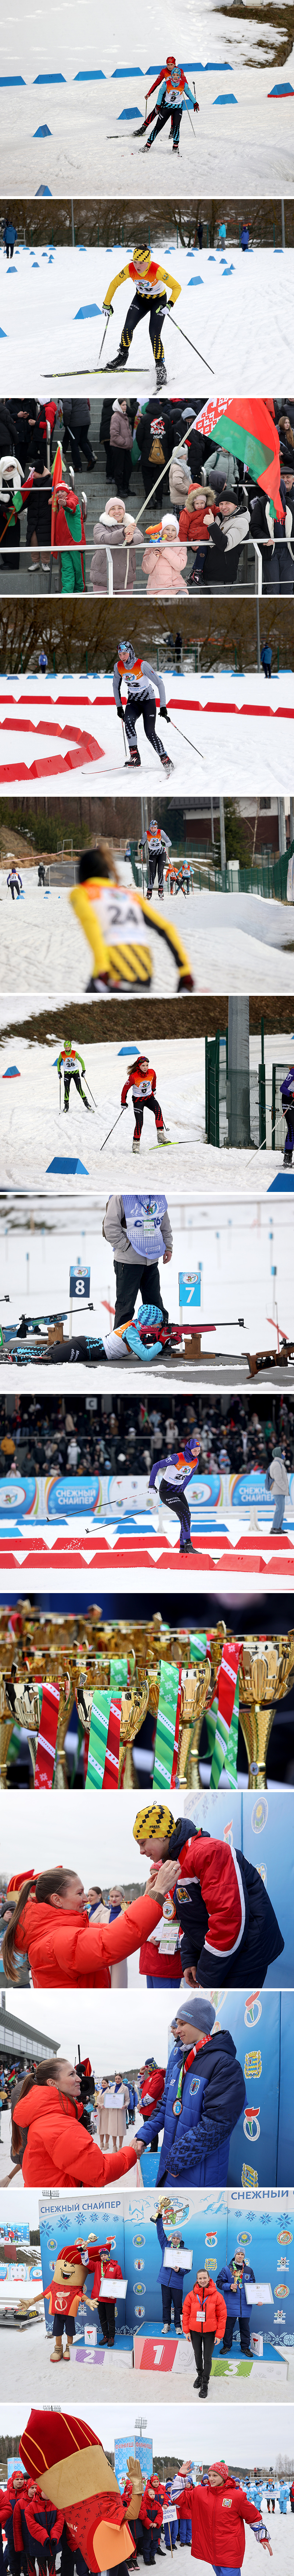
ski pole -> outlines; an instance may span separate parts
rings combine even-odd
[[[182,331],[182,327],[175,323],[173,316],[171,315],[169,303],[166,309],[166,318],[169,318],[172,324],[192,349],[194,354],[198,356],[210,373],[214,374],[214,371],[208,362],[203,357],[203,353],[200,352],[191,341],[188,335]]]
[[[98,366],[99,366],[105,339],[109,321],[110,315],[110,307],[107,316],[107,318],[99,355],[98,360]]]
[[[124,745],[125,755],[126,765],[130,765],[127,762],[127,746],[124,721],[123,719],[123,735]]]
[[[115,1128],[120,1119],[121,1115],[125,1113],[121,1110],[116,1121],[114,1123],[112,1128],[109,1132],[100,1149],[102,1152],[106,1143],[109,1139]]]
[[[90,1098],[92,1099],[94,1106],[96,1110],[97,1105],[92,1094],[88,1080],[88,1078],[85,1073],[84,1079],[85,1078],[90,1094]]]
[[[174,730],[176,730],[179,735],[179,737],[189,745],[189,747],[193,749],[199,759],[203,762],[203,755],[197,750],[196,746],[192,745],[190,738],[189,738],[182,734],[182,731],[175,725],[174,721],[171,717],[170,720]]]
[[[61,1076],[59,1072],[59,1089],[60,1095],[59,1108],[60,1113],[61,1111]]]

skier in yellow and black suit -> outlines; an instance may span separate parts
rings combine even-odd
[[[161,337],[161,326],[165,311],[169,309],[169,302],[174,305],[181,291],[180,286],[171,276],[151,255],[149,247],[145,246],[133,252],[133,256],[109,285],[103,304],[103,310],[107,315],[113,311],[112,298],[116,290],[129,277],[134,284],[135,292],[123,327],[117,356],[108,362],[108,371],[125,367],[135,328],[145,314],[149,312],[149,332],[156,368],[157,391],[167,382],[163,345]],[[171,292],[168,302],[165,290],[168,286]]]
[[[148,943],[146,923],[150,931],[150,914],[148,904],[135,887],[122,886],[117,876],[111,850],[107,842],[100,840],[95,847],[82,851],[79,867],[79,881],[71,891],[70,902],[92,949],[92,972],[87,989],[92,992],[108,989],[114,990],[151,985],[153,978],[153,957]],[[177,931],[153,909],[151,930],[166,940],[178,971],[177,991],[193,990],[193,979],[188,958]]]

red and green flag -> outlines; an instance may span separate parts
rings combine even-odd
[[[224,446],[227,451],[241,457],[244,465],[264,491],[270,503],[272,517],[283,518],[283,512],[280,491],[281,466],[279,440],[277,427],[265,400],[261,399],[227,401],[220,396],[216,400],[210,397],[197,417],[197,430],[216,445]]]

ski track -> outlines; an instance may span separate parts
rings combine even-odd
[[[132,1156],[133,1115],[131,1096],[121,1124],[104,1148],[103,1162],[101,1148],[119,1112],[122,1086],[129,1068],[116,1043],[88,1045],[87,1038],[80,1050],[86,1061],[86,1078],[97,1105],[91,1120],[72,1085],[66,1126],[59,1112],[59,1084],[56,1059],[63,1038],[60,1018],[60,1037],[47,1046],[31,1043],[19,1034],[0,1045],[0,1082],[11,1059],[17,1063],[20,1079],[3,1083],[1,1099],[1,1187],[42,1186],[52,1157],[63,1150],[85,1162],[90,1184],[102,1186],[104,1170],[107,1187],[134,1186],[134,1160]],[[184,1185],[202,1194],[217,1188],[219,1195],[239,1192],[251,1198],[253,1190],[264,1196],[282,1165],[281,1153],[216,1151],[205,1144],[205,1040],[174,1041],[160,1040],[150,1049],[146,1003],[147,1051],[156,1071],[156,1089],[167,1129],[173,1141],[164,1149],[156,1147],[154,1118],[145,1111],[137,1172],[141,1183],[157,1183],[158,1173],[165,1190]],[[272,1061],[291,1062],[290,1035],[266,1038],[266,1074],[271,1076]],[[69,1175],[66,1186],[71,1198],[81,1200],[82,1177]],[[258,1065],[261,1041],[256,1037],[250,1044],[250,1065]],[[48,1182],[49,1192],[56,1193],[55,1175]],[[61,1082],[61,1108],[63,1112],[63,1086]]]
[[[144,734],[141,716],[138,720],[138,745],[141,763],[140,773],[127,766],[128,794],[137,798],[139,773],[141,794],[154,793],[160,775],[161,793],[185,798],[187,788],[212,793],[238,796],[292,793],[294,680],[290,670],[274,676],[266,693],[263,676],[254,671],[231,675],[218,669],[214,674],[163,672],[170,720],[169,734],[160,724],[160,712],[157,704],[157,731],[173,763],[171,776],[165,773]],[[35,785],[34,762],[42,762],[36,792],[54,793],[56,775],[66,791],[70,771],[65,767],[69,726],[79,731],[79,766],[74,772],[80,792],[125,795],[126,770],[117,723],[111,675],[47,675],[46,682],[29,673],[0,683],[0,790],[19,782],[28,796]],[[97,749],[88,760],[85,737],[88,733]],[[46,776],[46,764],[57,755],[58,768]],[[153,650],[150,606],[150,660]],[[53,723],[56,708],[56,737]]]
[[[178,929],[190,961],[196,990],[208,992],[241,991],[253,992],[294,993],[294,951],[287,949],[294,936],[292,909],[254,896],[228,896],[196,892],[192,898],[165,898],[165,917]],[[0,877],[1,924],[0,991],[15,997],[27,993],[40,1007],[58,994],[62,1000],[85,998],[90,970],[90,950],[69,902],[67,889],[51,889],[48,898],[38,888],[36,871],[25,872],[24,900],[14,904]],[[176,992],[177,970],[167,946],[155,936],[150,908],[150,935],[153,958],[153,996]],[[124,867],[124,882],[128,882],[128,870]]]
[[[226,252],[186,251],[180,246],[151,243],[159,260],[182,285],[175,309],[176,328],[166,320],[163,336],[169,390],[195,397],[196,346],[201,349],[206,391],[212,390],[211,367],[218,392],[225,382],[227,395],[253,395],[264,376],[278,396],[281,382],[287,379],[291,349],[290,308],[293,301],[294,249],[279,255],[273,248],[255,249],[244,258],[238,243],[228,241]],[[133,250],[132,236],[128,248],[57,249],[53,252],[17,247],[12,265],[3,254],[0,263],[0,325],[4,338],[0,340],[0,394],[7,392],[8,370],[10,393],[26,396],[58,389],[75,390],[75,373],[78,369],[87,389],[88,375],[97,368],[104,329],[103,298],[112,277],[125,265]],[[155,369],[149,337],[149,316],[137,327],[125,374],[131,391],[146,394],[155,387]],[[157,147],[139,163],[139,147],[134,145],[133,192],[149,195],[145,182],[152,161],[151,198],[162,186],[164,159],[159,161]],[[105,346],[106,359],[116,356],[122,326],[133,290],[128,281],[117,290]],[[107,192],[111,195],[120,175],[124,194],[127,145],[120,142]],[[201,188],[201,169],[194,160],[189,177],[188,195]],[[77,320],[81,304],[99,308],[93,319]],[[102,393],[109,379],[102,370],[97,377],[97,388]],[[240,195],[239,145],[236,154],[235,184]],[[122,376],[111,378],[113,394],[122,387]],[[283,101],[272,102],[272,116],[280,114]],[[181,329],[189,336],[193,349],[178,335]],[[205,163],[205,194],[209,186],[209,172]],[[291,100],[283,102],[289,117]],[[185,122],[192,146],[191,130],[186,116]],[[211,185],[215,194],[215,168]]]
[[[52,10],[47,28],[26,8],[13,17],[13,57],[9,13],[2,28],[2,66],[6,75],[18,69],[27,86],[0,96],[2,190],[16,196],[32,192],[32,173],[35,168],[35,194],[45,181],[53,197],[74,191],[76,196],[84,193],[86,171],[88,194],[110,196],[135,197],[140,183],[139,142],[132,135],[132,119],[124,130],[119,118],[125,106],[137,107],[141,123],[149,77],[138,35],[138,19],[133,0],[129,1],[127,25],[128,62],[136,65],[140,53],[140,71],[122,79],[112,78],[122,58],[121,14],[115,1],[107,50],[101,54],[95,7],[84,0],[82,17],[77,5],[70,13],[70,43],[65,45],[63,13]],[[229,21],[225,10],[202,3],[196,29],[190,3],[182,8],[174,8],[172,29],[166,6],[162,14],[159,34],[155,7],[148,8],[148,64],[164,60],[171,43],[178,61],[197,59],[205,68],[194,79],[201,112],[193,129],[185,112],[181,127],[179,170],[181,198],[199,189],[206,195],[293,195],[293,144],[290,99],[271,100],[280,30],[272,28],[267,0],[261,26],[254,16]],[[167,130],[144,160],[144,197],[169,199],[173,197],[174,165]],[[47,75],[50,68],[64,74],[61,88],[42,87],[35,98],[34,82],[42,69]],[[97,67],[97,46],[103,81],[78,83],[75,77],[82,68]],[[39,109],[51,130],[46,141],[35,140]],[[232,90],[237,104],[219,107],[216,100]],[[281,75],[293,79],[292,53]],[[207,63],[229,67],[217,73],[205,69]]]

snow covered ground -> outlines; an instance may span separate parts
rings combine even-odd
[[[26,2398],[29,2404],[52,2403],[51,2362],[52,2342],[45,2332],[42,2305],[39,2320],[25,2332],[14,2326],[3,2332],[6,2396]],[[232,2360],[227,2360],[226,2378],[214,2372],[209,2383],[208,2407],[227,2408],[228,2401],[239,2409],[240,2405],[289,2402],[294,2388],[294,2357],[290,2347],[282,2365],[273,2349],[270,2361],[254,2361],[247,2378],[238,2374],[237,2346]],[[99,2350],[99,2362],[95,2361],[93,2352],[84,2348],[82,2362],[80,2357],[82,2346],[74,2343],[71,2355],[70,2403],[82,2402],[95,2391],[98,2375],[99,2395],[110,2399],[127,2399],[130,2388],[130,2353],[116,2345],[112,2354]],[[180,2344],[178,2369],[173,2368],[171,2384],[174,2398],[194,2404],[195,2361],[192,2346]],[[278,2526],[283,2531],[284,2519],[276,2505],[274,2525],[275,2568],[288,2573],[291,2558],[276,2549]],[[145,2370],[140,2373],[140,2400],[154,2397],[154,2373]],[[156,2402],[166,2398],[166,2372],[156,2367]],[[181,2547],[180,2566],[191,2576],[191,2552]],[[7,2129],[6,2170],[9,2170],[10,2139]],[[287,2542],[289,2548],[289,2527],[291,2507],[287,2511]],[[248,2576],[248,2530],[246,2541],[246,2576]],[[185,2364],[183,2383],[183,2345]],[[255,2562],[250,2565],[255,2576]],[[161,2340],[158,2326],[158,2345]],[[266,2505],[264,2509],[267,2524]]]
[[[187,900],[182,896],[164,898],[164,918],[179,931],[198,992],[260,992],[285,995],[294,991],[294,928],[292,908],[254,895],[225,895],[197,891]],[[31,996],[36,1008],[59,997],[61,1003],[85,997],[92,962],[86,940],[72,909],[67,889],[51,887],[48,895],[38,886],[37,867],[24,872],[24,896],[13,903],[2,872],[0,879],[0,992],[14,996],[14,1005],[22,1017],[24,995]],[[177,968],[167,944],[157,937],[154,922],[154,907],[150,907],[149,939],[153,962],[152,996],[177,993]],[[127,866],[119,871],[125,885],[128,881]]]
[[[138,747],[140,755],[140,793],[148,795],[161,779],[161,791],[183,798],[199,783],[198,791],[238,796],[293,793],[293,758],[294,681],[290,670],[274,675],[266,691],[263,675],[251,670],[241,676],[217,670],[214,674],[178,674],[169,669],[163,674],[170,730],[161,725],[157,692],[157,733],[172,764],[171,776],[165,772],[144,733],[141,716],[138,721]],[[68,787],[70,772],[76,774],[79,792],[125,795],[126,766],[121,731],[117,732],[117,716],[111,674],[65,675],[41,677],[28,671],[24,676],[4,678],[0,691],[0,791],[20,786],[24,796],[34,789],[54,793],[57,779]],[[127,764],[128,794],[138,796],[138,772]],[[155,659],[150,611],[149,660]],[[126,689],[122,683],[121,705],[126,705]]]
[[[1,1187],[42,1186],[52,1159],[61,1151],[85,1161],[91,1189],[103,1177],[102,1144],[119,1113],[122,1087],[128,1072],[128,1061],[115,1043],[92,1045],[87,1036],[81,1050],[85,1058],[89,1087],[97,1106],[91,1118],[71,1083],[68,1119],[59,1113],[59,1083],[56,1060],[62,1040],[62,1017],[60,1013],[60,1037],[47,1046],[29,1043],[20,1031],[0,1044],[1,1120]],[[145,1110],[140,1150],[135,1167],[141,1186],[153,1184],[169,1191],[172,1185],[210,1194],[217,1186],[219,1193],[266,1194],[282,1165],[282,1152],[219,1150],[205,1144],[205,1039],[185,1041],[148,1040],[148,1004],[146,1009],[147,1049],[150,1063],[156,1063],[156,1089],[171,1143],[162,1149],[156,1145],[155,1119]],[[103,1154],[108,1187],[134,1186],[132,1097]],[[268,1090],[267,1133],[269,1141],[272,1062],[291,1063],[290,1036],[266,1038],[265,1053]],[[260,1062],[260,1038],[250,1042],[251,1070]],[[68,1189],[74,1200],[80,1197],[80,1177],[68,1175]],[[3,1080],[8,1064],[16,1062],[21,1079]],[[55,1193],[56,1179],[49,1173],[49,1191]],[[61,1108],[63,1113],[63,1088],[61,1084]]]
[[[115,0],[104,49],[98,34],[94,0],[83,0],[82,24],[79,0],[68,17],[55,5],[48,15],[21,7],[17,0],[12,23],[8,12],[2,28],[2,62],[4,79],[17,74],[24,85],[0,91],[1,183],[4,196],[85,194],[135,198],[141,189],[147,199],[173,197],[175,169],[181,197],[196,193],[242,197],[293,193],[293,109],[290,96],[270,97],[275,83],[275,61],[284,21],[273,28],[268,0],[264,0],[262,19],[241,14],[230,20],[225,7],[212,6],[212,0],[200,0],[196,28],[190,0],[173,8],[172,21],[166,4],[161,12],[160,26],[154,0],[150,0],[145,57],[134,0],[130,0],[122,38],[119,0]],[[182,121],[179,158],[172,159],[168,127],[141,167],[140,146],[131,129],[144,120],[145,94],[154,72],[171,48],[189,67],[192,59],[200,114],[190,125],[186,112]],[[287,63],[277,70],[277,81],[293,83],[293,56],[291,52]],[[126,107],[133,109],[130,122],[119,122]],[[37,134],[42,119],[49,131],[44,139]],[[50,86],[49,71],[59,75],[59,86]],[[127,65],[120,64],[127,34]],[[101,80],[88,75],[101,67]],[[116,78],[117,69],[127,70],[127,77]],[[43,75],[37,101],[34,88]],[[83,69],[88,78],[77,77]]]
[[[175,306],[175,325],[167,319],[162,332],[169,391],[194,396],[196,355],[200,350],[204,368],[204,388],[253,396],[263,380],[268,380],[276,396],[291,364],[291,308],[293,304],[294,250],[254,249],[245,257],[236,242],[223,253],[206,249],[187,251],[174,241],[167,249],[151,236],[151,247],[162,266],[181,284],[181,294]],[[12,264],[0,253],[0,392],[26,396],[58,390],[76,391],[76,370],[87,392],[89,374],[97,369],[105,325],[102,308],[106,290],[133,254],[133,234],[123,247],[32,249],[17,244]],[[168,159],[167,128],[161,143],[144,156],[144,174],[139,144],[133,143],[132,194],[164,194],[164,172],[178,171],[178,162]],[[131,392],[146,394],[155,387],[156,378],[147,316],[136,330],[124,380]],[[116,291],[113,316],[108,325],[102,364],[117,355],[121,329],[134,291],[128,280]],[[130,127],[118,125],[118,139],[112,147],[113,166],[107,180],[103,143],[102,161],[106,195],[117,191],[120,172],[124,194]],[[291,100],[274,100],[270,105],[272,144],[276,117],[291,116]],[[193,140],[193,167],[189,173],[188,193],[199,191],[202,182]],[[97,145],[97,104],[105,94],[102,83],[95,92],[96,151]],[[234,184],[239,194],[241,179],[238,143]],[[227,108],[220,117],[222,135],[229,115],[233,120],[236,110]],[[0,90],[0,107],[5,94],[5,117],[9,116],[10,93]],[[101,394],[109,381],[102,371],[96,380]],[[182,191],[185,156],[183,151],[177,186]],[[183,121],[191,150],[193,138],[187,115]],[[122,376],[111,378],[113,394],[121,389]],[[28,154],[28,187],[32,188],[31,148]],[[28,99],[28,91],[11,93],[14,99]],[[58,112],[59,92],[54,90],[54,117]],[[74,99],[90,95],[78,88]],[[81,307],[88,308],[86,318],[79,319]],[[230,184],[226,157],[226,195]],[[210,185],[205,163],[205,193]],[[56,218],[53,206],[52,227],[54,240]],[[214,165],[213,192],[218,183]]]

